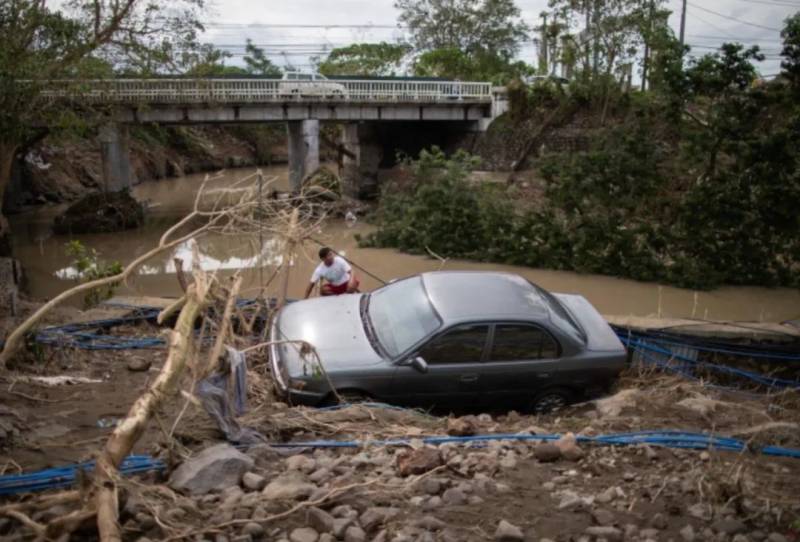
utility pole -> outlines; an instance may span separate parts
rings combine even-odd
[[[542,11],[541,18],[542,16],[541,39],[541,65],[539,68],[540,75],[547,75],[549,71],[548,37],[547,28],[547,13]]]
[[[682,5],[681,19],[680,26],[680,43],[683,47],[685,40],[685,28],[686,18],[687,4],[687,0],[683,0]]]
[[[647,88],[647,81],[649,69],[650,43],[652,36],[653,28],[654,0],[651,0],[649,6],[649,10],[647,26],[647,33],[645,37],[645,44],[642,74],[641,90],[644,92]]]

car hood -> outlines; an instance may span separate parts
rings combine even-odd
[[[284,340],[303,340],[315,347],[326,370],[352,369],[386,362],[375,351],[366,335],[359,312],[361,294],[347,294],[338,296],[323,297],[290,303],[279,312],[277,324],[279,337]],[[280,355],[290,376],[299,376],[305,373],[296,345],[281,345],[279,349]],[[308,363],[305,371],[311,370],[313,364]]]
[[[624,351],[624,347],[619,339],[610,326],[589,301],[582,296],[569,294],[553,294],[568,310],[586,334],[587,342],[586,346],[587,350],[604,352],[617,351]]]

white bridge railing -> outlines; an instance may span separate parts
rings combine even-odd
[[[240,104],[274,102],[317,102],[348,103],[352,102],[431,103],[471,102],[486,103],[492,102],[491,83],[450,81],[377,80],[332,80],[310,81],[249,79],[116,79],[112,80],[64,80],[47,82],[40,95],[48,100],[71,100],[102,104],[197,104],[204,103],[227,104]]]

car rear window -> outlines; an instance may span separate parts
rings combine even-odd
[[[557,298],[545,290],[531,283],[534,289],[539,292],[545,302],[553,315],[555,316],[556,324],[568,327],[568,331],[570,331],[583,342],[587,342],[585,333],[569,311],[565,308]]]

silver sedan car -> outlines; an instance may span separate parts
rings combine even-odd
[[[515,274],[487,272],[431,272],[399,280],[369,293],[317,298],[288,304],[275,317],[271,331],[271,368],[280,392],[294,404],[317,405],[334,403],[339,396],[347,401],[374,400],[399,405],[447,410],[470,410],[515,407],[539,413],[557,409],[570,402],[606,392],[626,364],[626,350],[608,324],[586,299],[578,295],[552,294]],[[303,343],[311,344],[319,355],[319,362],[313,354]]]

